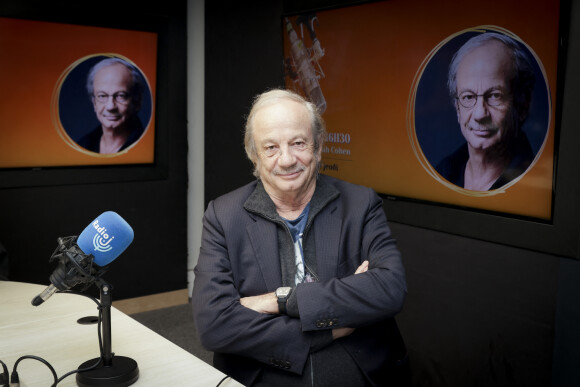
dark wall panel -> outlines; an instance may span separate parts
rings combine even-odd
[[[553,340],[558,282],[559,259],[553,256],[399,224],[391,223],[392,228],[402,252],[407,273],[409,294],[403,311],[397,319],[409,348],[415,386],[550,386]]]
[[[268,88],[283,86],[283,74],[281,24],[281,3],[277,1],[262,0],[249,2],[231,2],[225,8],[221,2],[206,2],[206,23],[205,126],[206,130],[205,145],[205,170],[206,182],[212,182],[205,185],[205,202],[252,180],[252,164],[247,160],[243,146],[243,134],[245,119],[254,96]]]

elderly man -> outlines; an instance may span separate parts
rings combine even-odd
[[[210,202],[205,214],[201,250],[196,268],[192,302],[195,321],[202,344],[214,354],[214,365],[243,384],[257,386],[344,386],[391,385],[396,378],[397,366],[407,353],[393,317],[401,310],[406,293],[406,282],[401,257],[387,223],[381,200],[373,190],[318,174],[325,131],[323,120],[313,104],[287,90],[273,90],[257,96],[247,120],[245,142],[247,155],[254,165],[257,180]]]
[[[534,73],[526,53],[516,41],[508,36],[496,33],[483,33],[467,41],[456,53],[449,67],[448,87],[453,99],[461,131],[466,143],[442,161],[435,169],[446,179],[457,186],[474,191],[485,191],[500,188],[524,173],[533,161],[535,156],[522,126],[528,115],[534,84]]]
[[[84,148],[95,153],[108,154],[119,152],[127,148],[137,141],[144,132],[144,128],[137,114],[141,107],[141,103],[144,90],[144,81],[138,70],[131,64],[123,59],[112,57],[100,61],[90,70],[87,80],[87,90],[92,102],[96,116],[100,124],[93,130],[76,142]]]

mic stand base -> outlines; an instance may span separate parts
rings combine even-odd
[[[94,365],[100,360],[98,367],[77,373],[76,380],[78,385],[82,387],[99,386],[122,387],[128,386],[134,383],[139,377],[139,373],[137,362],[130,358],[122,356],[114,356],[111,344],[112,339],[111,330],[111,309],[112,301],[110,285],[103,280],[98,278],[98,286],[100,287],[102,323],[102,344],[101,357],[87,361],[80,365],[79,369],[84,369],[89,368]]]
[[[114,356],[109,367],[102,362],[98,367],[89,371],[78,373],[76,377],[77,384],[81,387],[99,386],[118,387],[124,387],[132,384],[139,378],[139,372],[137,362],[130,358],[122,356]],[[99,361],[99,357],[82,363],[79,367],[79,369],[87,368]]]

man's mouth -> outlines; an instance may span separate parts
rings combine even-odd
[[[284,178],[292,178],[298,175],[305,170],[303,169],[305,168],[300,168],[290,171],[275,171],[275,175]]]
[[[473,133],[478,136],[487,137],[491,136],[498,132],[499,128],[476,128],[470,127],[469,130]]]

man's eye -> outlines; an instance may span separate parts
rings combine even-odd
[[[472,94],[468,93],[467,94],[463,94],[459,97],[464,101],[471,101],[475,98],[475,94]]]
[[[499,92],[493,92],[488,95],[488,99],[493,100],[494,100],[498,101],[503,99],[503,93]]]

